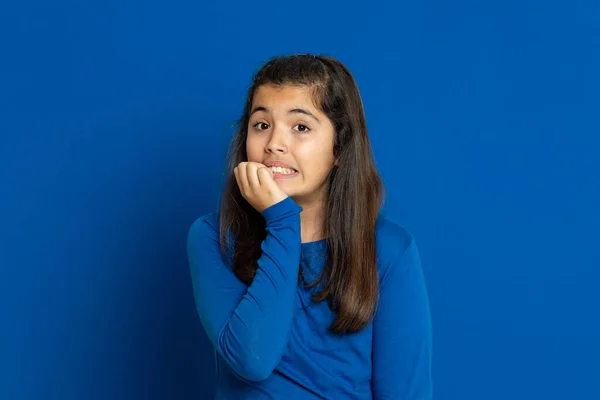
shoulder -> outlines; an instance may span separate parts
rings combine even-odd
[[[383,286],[393,268],[400,268],[399,264],[406,258],[407,254],[417,250],[413,234],[403,225],[392,220],[385,216],[381,215],[378,219],[376,225],[376,235],[377,257],[380,281]]]
[[[219,232],[219,215],[216,211],[212,213],[206,214],[199,217],[194,221],[192,223],[189,229],[188,235],[202,234],[206,234],[212,232]]]
[[[232,254],[230,243],[225,243],[225,255],[222,251],[220,232],[220,213],[214,212],[199,217],[191,223],[188,233],[186,246],[189,262],[193,270],[209,268],[207,266],[221,265],[225,265],[229,268],[231,267],[230,263]],[[210,261],[220,260],[217,264]]]
[[[390,259],[397,259],[410,247],[414,240],[412,233],[404,226],[384,216],[379,216],[376,225],[376,237],[378,256],[385,260]]]
[[[219,244],[219,237],[220,233],[219,228],[219,215],[216,211],[208,214],[202,215],[192,222],[189,228],[187,236],[187,241],[188,251],[194,251],[194,250],[202,247],[206,249],[207,245],[213,247]]]

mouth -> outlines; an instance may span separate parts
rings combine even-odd
[[[276,166],[272,166],[268,168],[272,171],[273,177],[273,179],[277,180],[281,180],[290,179],[295,177],[299,174],[298,171],[292,168],[287,168]]]
[[[276,166],[271,166],[270,169],[273,173],[273,174],[284,175],[293,175],[297,173],[298,171],[292,168],[287,168]]]

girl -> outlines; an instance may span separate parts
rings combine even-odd
[[[188,251],[197,310],[203,326],[216,351],[217,399],[366,399],[421,400],[432,399],[431,364],[431,330],[428,298],[415,241],[406,229],[380,215],[384,187],[374,164],[360,94],[352,75],[342,63],[328,56],[297,55],[273,58],[255,74],[230,150],[228,178],[219,212],[203,216],[191,225],[188,240]]]

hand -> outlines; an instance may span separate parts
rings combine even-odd
[[[257,211],[262,213],[265,209],[283,200],[288,197],[279,187],[273,178],[272,171],[263,164],[255,162],[241,162],[238,166],[234,168],[234,174],[242,195]]]

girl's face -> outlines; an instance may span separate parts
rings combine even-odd
[[[292,86],[276,87],[262,84],[256,91],[253,99],[246,143],[248,161],[262,163],[271,168],[274,173],[274,178],[281,189],[303,207],[326,200],[328,174],[334,164],[333,146],[334,142],[334,128],[328,117],[313,105],[310,88],[301,86]]]

